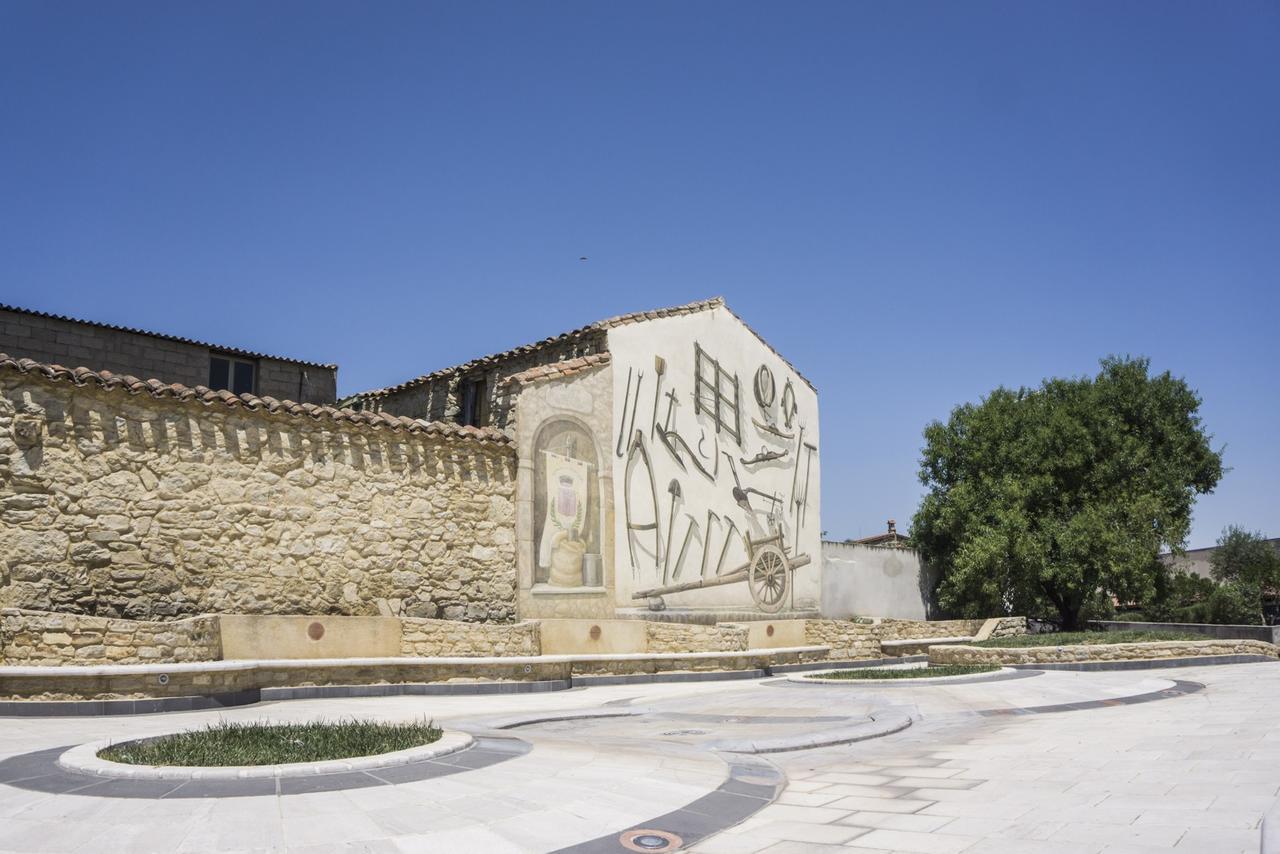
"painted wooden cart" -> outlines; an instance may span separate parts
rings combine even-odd
[[[757,606],[766,613],[776,613],[783,608],[789,589],[794,599],[794,570],[811,563],[809,555],[789,556],[782,533],[776,530],[772,535],[757,539],[747,534],[744,538],[748,556],[747,563],[713,576],[637,591],[632,596],[633,600],[658,599],[665,595],[735,583],[746,582]]]

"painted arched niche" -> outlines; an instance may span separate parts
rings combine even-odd
[[[548,420],[539,430],[534,442],[534,582],[554,588],[569,588],[600,585],[603,571],[599,475],[600,463],[595,442],[587,429],[574,420],[559,417]]]

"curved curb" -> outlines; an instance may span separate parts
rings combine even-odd
[[[727,740],[704,742],[701,747],[721,752],[753,754],[795,751],[858,742],[886,736],[907,729],[913,723],[909,715],[896,712],[883,712],[870,716],[867,722],[807,735],[751,740]]]
[[[1050,662],[1030,664],[1011,664],[1006,666],[1019,670],[1106,671],[1127,671],[1258,663],[1277,663],[1277,659],[1261,655],[1225,655],[1221,656],[1198,656],[1163,659],[1135,659],[1068,662]]]
[[[238,766],[218,767],[133,765],[105,760],[98,757],[99,752],[116,744],[129,743],[107,739],[76,746],[62,753],[56,764],[63,770],[99,777],[132,780],[162,780],[171,781],[281,779],[316,777],[322,775],[371,770],[400,766],[437,758],[469,748],[474,744],[474,738],[466,733],[449,731],[431,744],[373,756],[357,757],[341,760],[258,766]],[[177,733],[150,737],[156,738]]]
[[[889,679],[851,679],[823,678],[819,676],[794,675],[787,677],[787,681],[806,684],[842,685],[848,687],[859,685],[871,685],[882,686],[888,684],[910,685],[955,682],[979,682],[1006,678],[1015,671],[1008,667],[1002,667],[989,673],[959,674],[944,676]],[[819,673],[828,673],[854,669],[874,669],[872,668],[836,668]]]

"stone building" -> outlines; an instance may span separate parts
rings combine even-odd
[[[519,612],[524,616],[611,616],[620,611],[669,608],[719,612],[816,610],[819,596],[819,484],[817,395],[810,383],[717,298],[663,310],[614,317],[550,338],[349,398],[354,408],[416,418],[440,419],[503,430],[515,443],[519,466],[516,491]]]
[[[170,618],[205,613],[374,615],[496,621],[524,618],[625,616],[627,612],[670,609],[727,614],[816,614],[820,592],[820,472],[817,394],[809,382],[716,298],[656,312],[627,315],[351,398],[340,408],[213,390],[0,354],[0,607],[141,618]]]
[[[0,353],[48,364],[79,367],[194,387],[198,386],[306,403],[331,404],[336,400],[336,366],[268,355],[169,335],[46,313],[0,304]]]

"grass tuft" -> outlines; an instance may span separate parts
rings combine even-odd
[[[947,665],[932,665],[921,668],[868,668],[844,670],[815,674],[807,678],[822,679],[874,680],[887,679],[914,679],[977,674],[992,672],[1000,669],[1000,665],[966,665],[951,664]]]
[[[406,723],[385,723],[366,720],[349,719],[334,721],[319,720],[293,724],[218,721],[199,729],[152,739],[115,744],[99,752],[99,758],[127,764],[169,766],[252,766],[325,761],[387,753],[430,744],[441,738],[442,731],[427,719]]]
[[[1207,640],[1212,639],[1203,635],[1181,632],[1165,631],[1125,630],[1110,632],[1100,631],[1078,632],[1063,632],[1014,636],[971,643],[966,645],[981,647],[1002,648],[1015,648],[1078,645],[1105,645],[1123,643],[1197,640]]]

